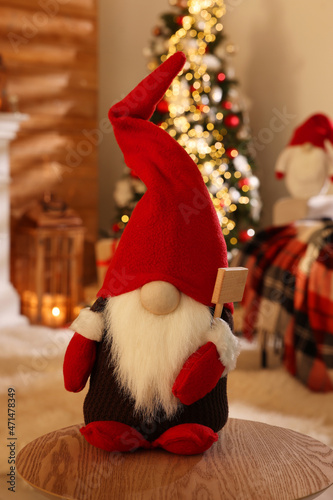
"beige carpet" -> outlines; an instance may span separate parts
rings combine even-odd
[[[17,452],[29,442],[37,437],[55,429],[71,425],[82,421],[82,404],[85,393],[75,394],[67,393],[63,387],[62,374],[62,358],[72,332],[62,330],[58,331],[35,327],[26,327],[19,330],[6,330],[1,332],[0,367],[0,433],[1,437],[0,460],[0,473],[3,479],[8,470],[6,440],[8,436],[7,421],[7,387],[14,387],[16,392],[16,421]],[[321,394],[311,392],[288,374],[282,367],[266,370],[256,369],[253,360],[254,349],[244,349],[241,355],[239,366],[228,378],[228,391],[231,417],[260,421],[292,429],[309,435],[333,447],[333,393]],[[29,489],[22,486],[24,492],[15,498],[40,498],[36,494],[29,496]],[[9,495],[2,481],[0,492],[0,499],[14,498]],[[328,498],[333,498],[333,490]]]

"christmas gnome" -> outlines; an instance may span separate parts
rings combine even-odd
[[[275,169],[277,179],[285,178],[286,187],[293,198],[307,200],[312,197],[326,192],[329,185],[329,180],[333,181],[333,125],[329,118],[323,114],[315,114],[311,116],[295,130],[289,144],[281,153],[278,158]]]
[[[221,318],[213,319],[212,295],[218,267],[228,267],[226,246],[215,210],[198,168],[183,148],[166,132],[148,120],[174,78],[181,70],[185,62],[185,55],[178,51],[148,76],[121,101],[110,109],[109,117],[127,165],[140,177],[147,187],[147,191],[137,205],[121,238],[96,301],[91,308],[82,310],[71,326],[75,333],[67,348],[64,361],[65,389],[75,392],[82,391],[90,375],[90,386],[84,402],[85,425],[80,431],[88,442],[107,451],[132,451],[138,448],[150,449],[159,447],[173,453],[190,455],[205,452],[218,438],[217,432],[227,423],[228,407],[226,388],[227,373],[234,368],[239,349],[237,340],[232,331],[232,304],[225,304]]]

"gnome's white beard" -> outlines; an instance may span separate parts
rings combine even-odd
[[[170,314],[158,316],[151,313],[144,309],[140,300],[140,289],[109,299],[105,311],[107,326],[107,337],[112,341],[111,354],[118,383],[135,402],[135,410],[148,420],[154,417],[159,409],[163,409],[168,418],[175,414],[178,408],[177,400],[172,393],[172,387],[185,361],[193,353],[208,340],[212,317],[208,308],[182,293],[178,308]]]

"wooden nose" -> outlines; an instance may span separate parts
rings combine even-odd
[[[140,298],[141,296],[141,302],[144,308],[155,315],[165,315],[174,311],[178,306],[180,299],[180,292],[175,286],[167,282],[161,281],[154,281],[144,285],[141,289]]]

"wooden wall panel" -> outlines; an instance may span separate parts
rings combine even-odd
[[[11,144],[11,170],[12,180],[11,193],[12,215],[17,218],[33,203],[46,192],[52,191],[64,198],[67,203],[80,213],[86,228],[86,240],[90,261],[86,271],[86,282],[94,278],[95,266],[91,250],[97,237],[97,144],[90,132],[98,128],[97,117],[97,0],[0,0],[0,51],[7,69],[9,97],[15,97],[18,111],[29,115],[29,119],[22,124],[18,138]]]

